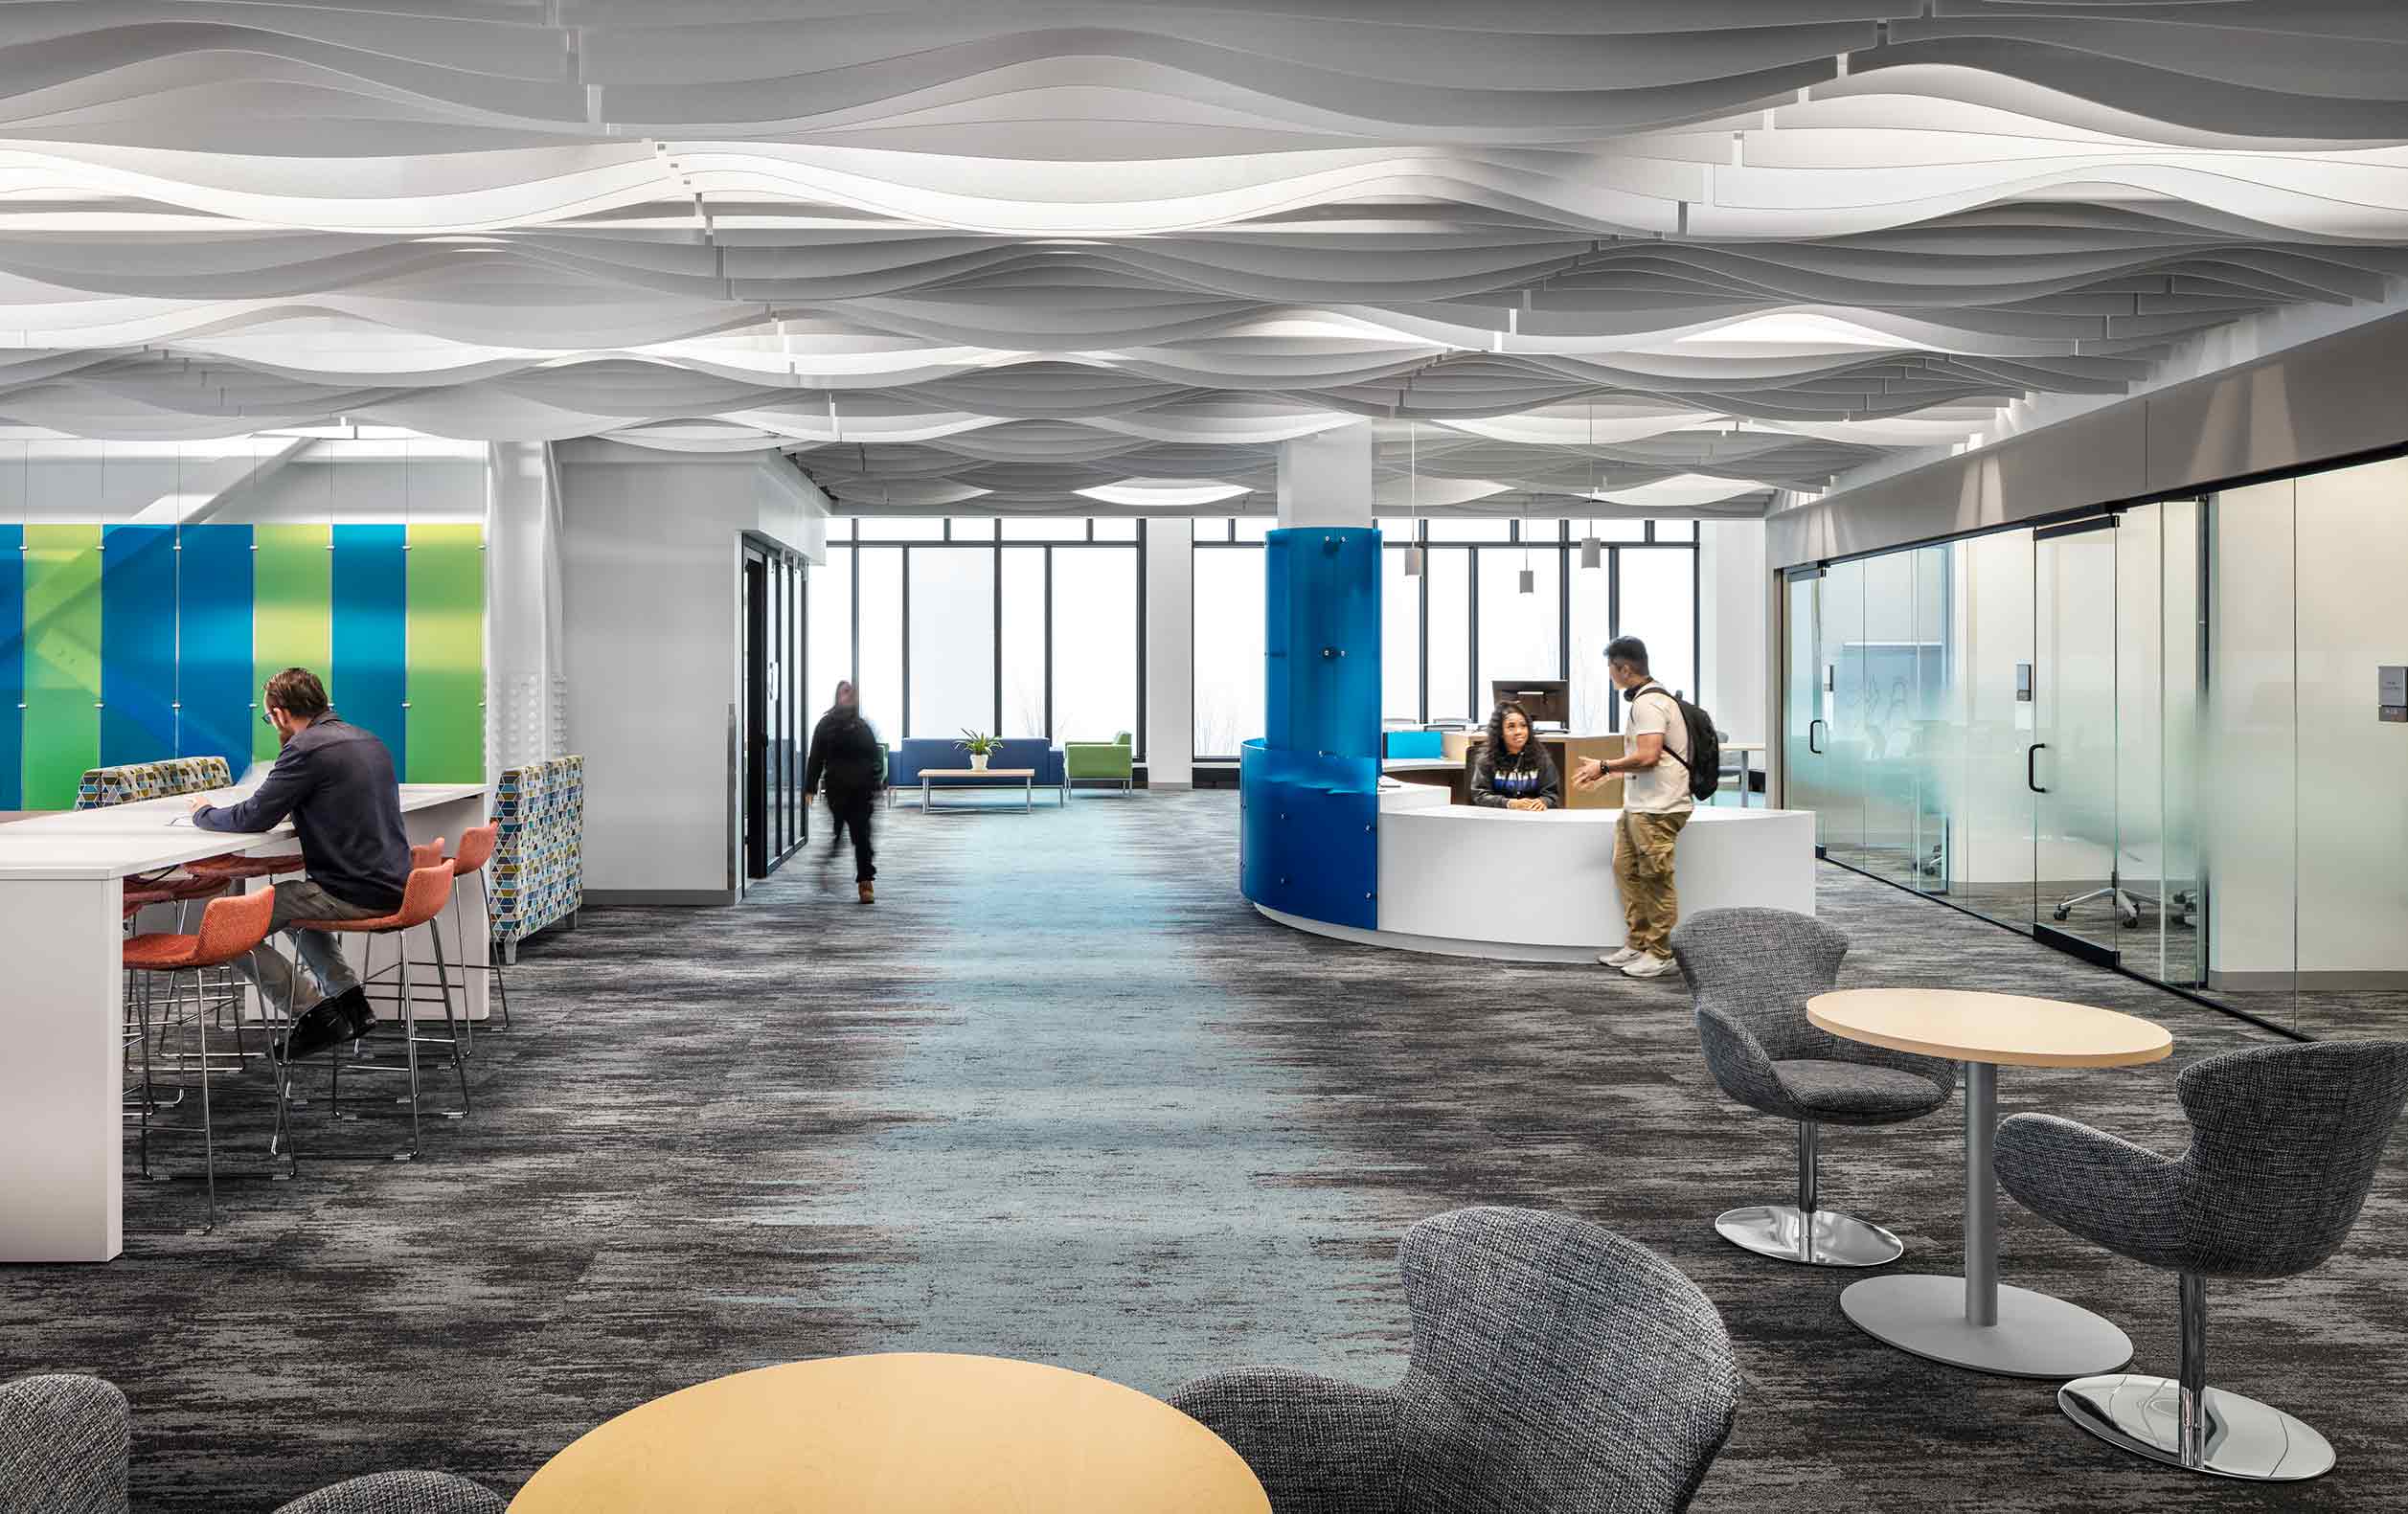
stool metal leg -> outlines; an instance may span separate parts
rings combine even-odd
[[[216,1219],[215,1201],[214,1130],[211,1101],[211,1075],[207,1038],[209,1018],[202,1001],[202,973],[196,968],[193,973],[195,998],[194,1031],[200,1042],[200,1069],[202,1123],[207,1194],[207,1229],[214,1231]],[[170,992],[172,997],[178,974],[170,973]]]
[[[411,1127],[411,1147],[406,1155],[397,1154],[395,1160],[417,1160],[420,1145],[420,1083],[412,978],[405,935],[396,937],[399,964],[400,1009],[403,1026],[408,1082]]]
[[[1715,1221],[1717,1232],[1730,1242],[1758,1254],[1805,1265],[1855,1268],[1880,1266],[1903,1254],[1903,1242],[1884,1228],[1851,1214],[1819,1207],[1819,1124],[1803,1120],[1798,1127],[1798,1200],[1796,1205],[1760,1205],[1727,1210]]]
[[[2331,1446],[2318,1432],[2284,1412],[2248,1397],[2206,1386],[2206,1310],[2203,1277],[2181,1274],[2179,1377],[2173,1379],[2122,1372],[2083,1378],[2063,1385],[2057,1394],[2061,1412],[2088,1433],[2127,1452],[2188,1470],[2242,1480],[2295,1481],[2320,1477],[2336,1463]]]
[[[495,995],[498,999],[502,1029],[510,1029],[511,1020],[503,960],[496,953],[492,941],[490,903],[486,882],[486,869],[480,869],[476,875],[480,903],[480,913],[484,922],[481,943]],[[463,947],[465,958],[466,948],[465,938]]]
[[[434,943],[434,954],[449,1042],[450,1056],[458,1078],[462,1098],[462,1109],[455,1115],[445,1111],[447,1118],[465,1118],[470,1111],[470,1096],[466,1071],[465,1040],[462,1026],[466,1017],[463,1015],[460,1021],[454,1020],[446,957],[439,933],[430,923],[430,938]]]

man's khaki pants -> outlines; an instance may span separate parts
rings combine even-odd
[[[1679,918],[1674,869],[1676,841],[1691,812],[1650,813],[1624,809],[1617,825],[1613,867],[1624,906],[1627,946],[1659,957],[1670,957],[1669,935]]]

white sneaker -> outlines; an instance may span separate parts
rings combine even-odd
[[[1661,976],[1675,969],[1673,959],[1642,954],[1636,960],[1621,967],[1625,976],[1637,979],[1648,979]]]
[[[1626,946],[1609,954],[1602,954],[1596,959],[1601,964],[1612,967],[1622,967],[1637,960],[1645,954],[1634,948]]]

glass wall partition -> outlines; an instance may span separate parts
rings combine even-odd
[[[2385,671],[2408,666],[2408,600],[2394,581],[2408,556],[2408,460],[2400,458],[1791,571],[1782,589],[1784,802],[1814,811],[1826,857],[2033,934],[2053,945],[2301,1032],[2318,1035],[2408,1033],[2408,699],[2387,704]]]

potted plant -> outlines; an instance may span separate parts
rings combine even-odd
[[[987,770],[989,757],[1001,744],[1000,737],[965,729],[964,739],[955,744],[968,754],[971,772],[983,772]]]

